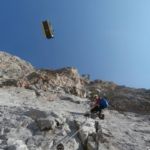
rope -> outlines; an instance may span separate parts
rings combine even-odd
[[[80,128],[72,135],[63,143],[67,143],[79,132],[82,128],[84,124],[85,126],[85,124],[87,120],[87,117],[86,119],[82,124]]]
[[[62,143],[62,141],[64,145],[65,144],[69,142],[76,134],[80,131],[87,121],[87,116],[86,119],[82,124],[80,128],[70,136],[69,137],[65,136],[67,137],[64,137],[57,142],[52,146],[52,150],[54,150],[54,147]],[[55,138],[58,134],[56,135],[55,136],[51,141]],[[59,132],[60,133],[63,131]]]

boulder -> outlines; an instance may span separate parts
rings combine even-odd
[[[39,118],[46,118],[47,116],[47,114],[43,111],[42,111],[35,109],[30,109],[30,110],[24,113],[24,115],[25,115],[33,119],[34,120],[38,119]]]
[[[45,131],[52,130],[56,127],[56,124],[55,120],[52,120],[40,118],[41,119],[37,119],[36,121],[37,125],[40,129],[41,131]]]

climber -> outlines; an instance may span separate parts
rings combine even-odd
[[[92,105],[92,109],[90,111],[91,113],[95,113],[99,112],[98,116],[99,116],[100,119],[104,119],[104,114],[102,114],[102,110],[108,107],[108,102],[106,97],[100,97],[97,95],[95,95],[94,98],[94,103]]]

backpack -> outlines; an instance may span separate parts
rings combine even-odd
[[[101,98],[99,102],[100,107],[103,108],[103,109],[108,107],[108,100],[105,98]]]

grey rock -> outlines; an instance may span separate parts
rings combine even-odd
[[[61,141],[64,145],[66,150],[85,150],[83,149],[92,150],[137,150],[146,149],[150,144],[150,126],[149,128],[150,121],[149,117],[150,109],[150,90],[129,88],[130,87],[120,86],[111,82],[99,80],[86,82],[78,73],[77,69],[73,68],[66,68],[54,70],[43,69],[36,70],[28,63],[16,57],[0,51],[0,86],[1,84],[0,93],[0,149],[9,148],[7,149],[26,150],[43,150],[52,149]],[[85,117],[82,115],[91,108],[84,104],[88,101],[79,97],[84,97],[85,92],[90,96],[95,93],[99,94],[101,96],[107,96],[110,100],[110,110],[104,111],[105,117],[104,121],[96,118],[88,118],[86,123],[84,125]]]
[[[36,121],[37,125],[40,129],[42,131],[46,131],[54,129],[56,126],[56,122],[54,120],[42,119],[37,119]]]
[[[39,132],[39,128],[37,124],[34,122],[30,123],[28,126],[27,124],[27,129],[29,129],[32,133],[34,135]]]
[[[0,52],[0,70],[1,74],[0,72],[1,77],[5,77],[4,76],[8,79],[17,79],[21,77],[34,71],[34,70],[33,66],[29,63],[23,60],[16,56],[14,56],[5,52],[1,51]]]
[[[5,148],[3,149],[6,150],[17,150],[16,146],[15,145],[12,145],[8,146]]]
[[[6,86],[13,86],[17,87],[17,80],[13,79],[7,79],[3,81],[2,81],[0,85],[1,87]]]
[[[30,110],[24,113],[24,115],[25,115],[32,118],[34,120],[38,119],[39,118],[46,118],[47,116],[47,114],[43,111],[42,111],[35,109],[30,109]]]
[[[98,149],[98,146],[96,142],[96,134],[90,134],[88,137],[87,142],[87,146],[86,144],[87,150],[94,150]]]

